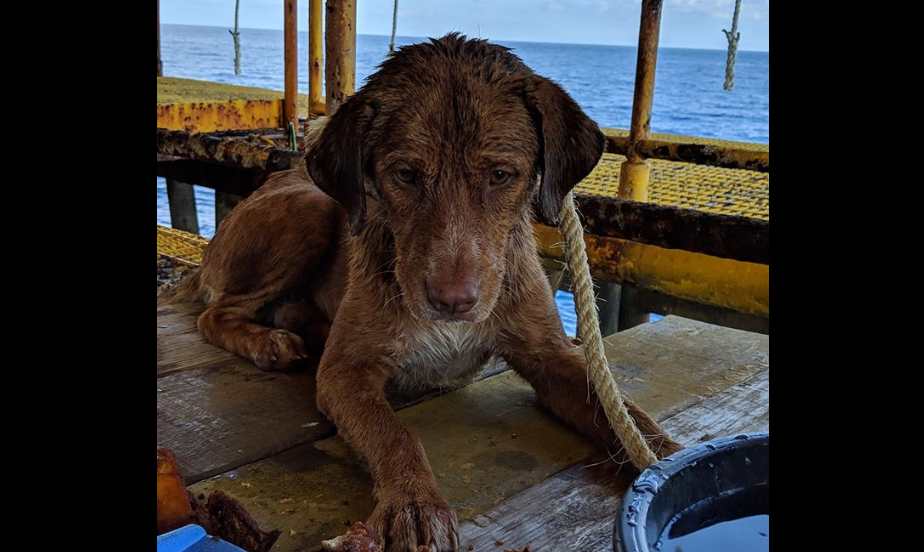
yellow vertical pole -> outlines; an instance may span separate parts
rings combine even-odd
[[[309,112],[313,114],[324,115],[324,101],[322,88],[323,76],[322,66],[323,60],[323,30],[322,26],[323,16],[323,0],[309,0]]]
[[[326,57],[325,61],[326,81],[326,98],[327,114],[332,115],[343,101],[355,92],[356,30],[356,0],[326,0]]]
[[[290,121],[298,128],[297,56],[297,0],[284,0],[284,84],[285,90],[283,114],[284,120],[283,128],[287,129]]]
[[[649,164],[643,160],[638,151],[638,144],[649,137],[655,78],[655,73],[659,38],[660,22],[663,0],[643,0],[642,4],[637,63],[630,133],[627,146],[627,161],[621,165],[618,195],[620,199],[627,199],[646,202],[650,168]]]

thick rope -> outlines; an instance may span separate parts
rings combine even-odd
[[[574,296],[578,318],[578,334],[582,341],[590,380],[602,405],[610,425],[620,440],[633,464],[641,471],[658,461],[629,414],[610,370],[605,355],[594,291],[583,236],[583,229],[578,216],[573,196],[570,192],[566,197],[560,213],[560,227],[565,238],[565,248],[574,288]]]
[[[736,0],[731,32],[723,29],[723,33],[725,34],[729,44],[728,49],[724,89],[730,91],[734,88],[735,69],[737,49],[740,38],[740,32],[738,32],[738,25],[741,2],[741,0]]]

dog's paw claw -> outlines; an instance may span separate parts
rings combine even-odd
[[[429,500],[412,499],[398,500],[384,500],[379,503],[369,520],[368,524],[384,537],[387,551],[415,551],[421,546],[427,546],[431,552],[439,551],[444,552],[458,550],[459,536],[458,521],[455,513],[440,496]]]
[[[304,360],[307,356],[302,338],[286,330],[269,330],[262,335],[257,345],[257,349],[252,356],[258,367],[265,370],[287,370],[300,360]]]

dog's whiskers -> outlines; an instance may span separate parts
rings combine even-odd
[[[399,293],[395,295],[389,299],[384,303],[383,308],[388,306],[391,302],[398,298],[403,296],[405,292],[399,292]]]

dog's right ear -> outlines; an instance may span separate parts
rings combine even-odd
[[[540,188],[535,204],[536,215],[540,222],[556,227],[559,222],[559,213],[566,195],[579,182],[591,172],[598,162],[604,150],[605,138],[597,125],[587,116],[576,102],[557,84],[543,77],[534,76],[526,90],[527,104],[532,111],[538,127],[541,149],[540,169],[542,174]]]
[[[314,143],[308,145],[306,160],[307,171],[316,185],[345,209],[349,217],[351,234],[356,235],[364,225],[366,207],[364,184],[365,142],[369,127],[375,110],[359,96],[353,96],[343,103],[327,122]]]

